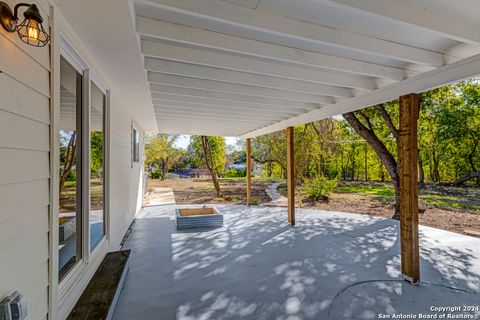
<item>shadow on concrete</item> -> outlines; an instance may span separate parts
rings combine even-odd
[[[187,319],[325,319],[330,315],[330,319],[377,319],[378,313],[399,312],[414,301],[419,309],[428,311],[431,304],[450,305],[450,301],[470,304],[472,295],[479,301],[478,295],[425,284],[415,288],[400,280],[400,265],[398,236],[399,228],[397,221],[362,215],[310,210],[298,210],[296,227],[287,226],[287,213],[285,208],[218,205],[224,215],[224,228],[179,233],[174,226],[174,206],[150,207],[143,210],[125,247],[132,249],[131,268],[115,314],[115,319]],[[421,227],[422,281],[479,292],[480,284],[480,240],[436,229]]]

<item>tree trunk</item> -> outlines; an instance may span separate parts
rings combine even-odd
[[[432,179],[434,182],[438,182],[440,181],[439,166],[439,159],[435,151],[433,151],[432,158],[433,162],[432,175]]]
[[[210,172],[214,187],[216,191],[216,197],[218,198],[222,197],[222,193],[220,187],[216,171],[211,152],[211,149],[208,138],[207,136],[201,136],[202,141],[202,145],[204,153],[205,160],[207,167]]]
[[[62,192],[66,179],[71,171],[76,158],[76,132],[73,132],[66,149],[65,153],[63,170],[60,176],[59,181],[59,189],[60,193]]]
[[[365,144],[364,153],[364,160],[365,176],[365,181],[368,181],[368,161],[367,154],[368,150],[366,145]]]
[[[423,163],[420,152],[420,149],[418,149],[418,159],[419,177],[419,184],[420,186],[424,186],[424,179],[425,175],[423,167]]]
[[[357,117],[353,111],[342,115],[345,119],[355,131],[359,135],[365,139],[374,150],[380,159],[387,171],[392,181],[395,191],[396,198],[394,219],[399,219],[400,212],[399,201],[399,178],[397,170],[397,163],[394,156],[389,151],[385,145],[376,135],[372,128],[367,128]],[[398,137],[398,131],[393,136]],[[397,144],[397,152],[398,150],[398,142]]]
[[[467,181],[476,178],[480,178],[480,172],[475,172],[468,174],[464,176],[463,176],[457,180],[452,183],[453,186],[458,186],[462,185]]]
[[[165,180],[167,172],[168,163],[166,161],[162,161],[162,167],[161,172],[162,170],[161,177],[161,181]]]
[[[473,150],[470,152],[468,156],[469,162],[472,172],[477,172],[478,170],[475,164],[474,159],[474,155],[475,157],[477,147],[480,141],[480,140],[475,142]],[[476,185],[479,186],[480,186],[480,177],[477,177],[476,180]]]
[[[355,168],[356,170],[355,155],[355,147],[352,148],[351,165],[351,181],[354,181],[355,177],[355,172],[356,174]]]

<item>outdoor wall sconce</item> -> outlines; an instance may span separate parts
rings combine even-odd
[[[0,22],[4,29],[9,32],[17,32],[20,39],[27,44],[38,47],[43,47],[48,44],[50,37],[48,33],[44,29],[42,24],[43,20],[38,8],[35,4],[19,3],[15,6],[13,12],[8,4],[4,2],[0,2]],[[18,10],[21,7],[28,7],[24,13],[24,19],[19,25]]]

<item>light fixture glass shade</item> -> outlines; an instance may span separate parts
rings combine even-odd
[[[28,18],[26,17],[22,23],[17,27],[17,32],[21,40],[26,43],[33,46],[42,47],[48,43],[50,38],[48,34],[44,29],[42,23],[33,18]]]

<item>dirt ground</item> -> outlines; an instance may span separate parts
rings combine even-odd
[[[163,181],[159,180],[149,180],[148,186],[149,192],[155,187],[171,187],[174,192],[176,204],[194,204],[215,203],[246,204],[246,185],[244,179],[220,179],[220,185],[224,198],[216,198],[212,182],[210,178],[196,178],[194,179],[180,178],[174,179],[167,179]],[[265,190],[268,185],[273,182],[266,180],[258,180],[254,179],[252,182],[252,200],[254,204],[261,204],[271,201]]]
[[[423,225],[476,237],[480,237],[480,211],[478,207],[480,200],[477,193],[479,189],[457,188],[453,188],[434,186],[426,186],[421,193],[421,197],[426,203],[427,210],[423,213],[419,215],[419,223]],[[297,193],[297,199],[303,199],[302,207],[330,211],[339,211],[391,218],[394,213],[394,196],[364,194],[360,192],[342,191],[337,190],[331,193],[327,202],[320,202],[310,203],[305,201],[301,193]],[[452,205],[458,204],[472,206],[458,208],[445,206],[445,203]],[[279,189],[279,193],[286,194],[285,187],[283,184]],[[435,200],[443,199],[443,206]],[[450,198],[455,195],[454,199]]]
[[[220,179],[220,184],[225,198],[215,198],[212,182],[209,178],[189,179],[176,178],[163,181],[157,180],[149,180],[148,188],[150,192],[154,187],[171,187],[175,195],[175,199],[178,204],[194,204],[215,203],[246,204],[246,187],[244,179]],[[355,213],[392,218],[394,210],[392,196],[365,194],[361,192],[335,190],[331,195],[328,202],[308,203],[301,194],[297,194],[297,199],[303,199],[297,205],[306,208],[312,208],[329,211],[338,211]],[[421,225],[429,226],[454,232],[461,233],[480,238],[480,211],[477,207],[473,208],[461,208],[443,207],[439,204],[427,203],[426,213],[420,214],[419,219]],[[427,193],[422,197],[439,197],[444,201],[449,200],[477,204],[480,198],[468,191],[432,188],[427,187]],[[252,197],[254,204],[262,204],[271,201],[264,189],[275,181],[264,179],[253,179],[252,184]],[[465,197],[452,200],[447,197],[453,194]],[[285,193],[285,186],[280,186],[279,193]]]
[[[423,225],[459,233],[475,236],[480,238],[480,212],[474,210],[449,208],[445,209],[427,205],[427,209],[424,213],[419,215],[419,223]],[[391,218],[394,212],[394,206],[390,204],[386,204],[380,199],[370,196],[354,193],[333,193],[328,203],[316,203],[312,205],[305,205],[305,207],[331,211],[347,211],[349,212]]]

